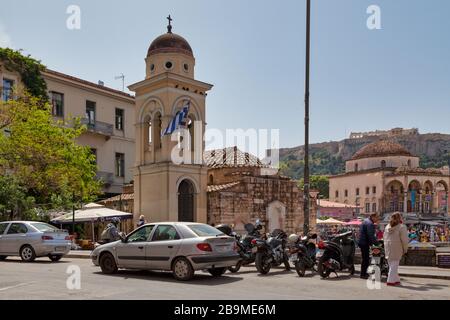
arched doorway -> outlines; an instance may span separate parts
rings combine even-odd
[[[180,184],[178,188],[178,221],[187,222],[194,222],[195,192],[195,188],[191,181],[184,179]]]

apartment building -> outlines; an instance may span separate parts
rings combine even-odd
[[[135,154],[135,139],[134,114],[135,98],[129,94],[58,72],[50,70],[46,70],[43,75],[47,85],[52,107],[52,112],[55,119],[67,119],[79,116],[88,129],[77,141],[82,145],[89,146],[96,156],[98,168],[97,176],[105,182],[103,190],[107,196],[122,193],[122,187],[130,182],[133,178],[132,168],[134,164]],[[0,63],[0,69],[1,97],[3,101],[11,98],[11,93],[14,87],[20,85],[20,76],[16,73],[6,70]]]

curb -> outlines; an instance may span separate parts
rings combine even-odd
[[[90,259],[90,255],[74,254],[67,254],[69,255],[65,255],[64,258],[68,258],[85,259]]]

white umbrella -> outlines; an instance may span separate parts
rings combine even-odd
[[[316,224],[320,224],[333,225],[340,225],[345,224],[344,222],[331,218],[324,220],[317,219],[316,222]]]

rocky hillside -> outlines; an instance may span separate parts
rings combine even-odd
[[[341,141],[333,141],[314,144],[310,145],[311,174],[318,175],[332,175],[344,172],[345,161],[351,158],[355,152],[367,144],[380,140],[380,137],[366,137],[358,139],[345,139]],[[434,167],[441,167],[450,163],[450,135],[446,134],[417,134],[419,135],[399,136],[392,137],[387,139],[397,142],[407,148],[411,153],[420,157],[421,167],[425,168]],[[280,164],[283,174],[296,179],[302,178],[303,172],[304,146],[280,149]]]

